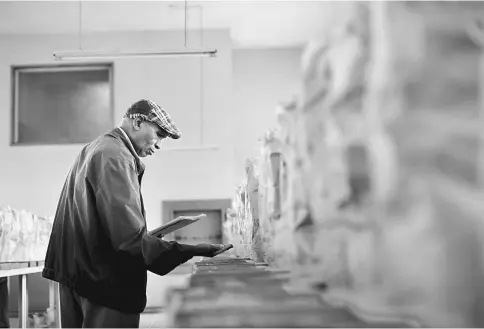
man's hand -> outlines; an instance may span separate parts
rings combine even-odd
[[[213,244],[203,243],[195,246],[197,254],[197,256],[210,257],[214,257],[217,253],[219,251],[225,248],[226,246],[222,244]]]
[[[213,257],[215,253],[216,252],[221,248],[217,247],[219,245],[204,243],[203,243],[195,245],[196,249],[197,256],[209,257]]]

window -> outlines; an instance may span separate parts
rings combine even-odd
[[[13,106],[12,145],[39,145],[56,144],[87,143],[108,130],[114,127],[113,92],[113,71],[112,64],[94,65],[43,66],[35,67],[12,67],[13,95]]]

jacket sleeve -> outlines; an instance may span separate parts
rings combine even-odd
[[[127,256],[142,256],[146,269],[160,275],[165,275],[181,264],[195,256],[195,247],[188,245],[183,245],[176,242],[168,242],[150,235],[147,231],[145,219],[142,212],[138,176],[135,170],[127,161],[117,158],[101,156],[94,181],[93,188],[95,192],[96,206],[102,226],[115,250]]]

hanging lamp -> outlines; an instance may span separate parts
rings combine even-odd
[[[92,51],[84,51],[82,48],[82,0],[79,4],[79,51],[70,51],[54,52],[53,57],[54,55],[55,60],[85,60],[98,59],[121,58],[142,58],[165,57],[216,57],[217,49],[193,49],[187,48],[187,1],[185,0],[184,21],[185,21],[184,32],[184,48],[176,50],[148,51],[142,52],[135,51],[125,52],[114,52]]]

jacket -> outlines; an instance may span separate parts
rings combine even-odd
[[[76,158],[68,174],[59,199],[46,255],[43,277],[57,282],[75,290],[78,294],[94,303],[126,313],[142,313],[146,305],[147,270],[160,275],[165,275],[181,264],[195,256],[194,246],[168,242],[152,236],[147,232],[144,207],[141,191],[141,182],[145,168],[123,131],[118,127],[106,133],[84,147]]]

